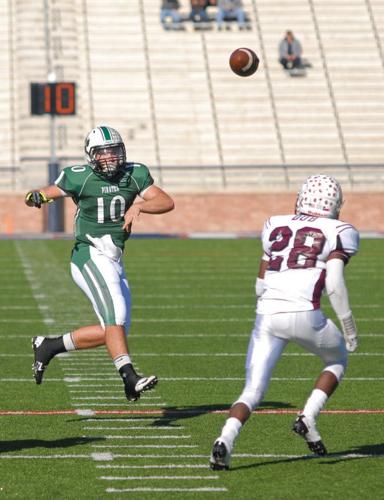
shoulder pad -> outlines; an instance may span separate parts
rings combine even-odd
[[[344,251],[347,255],[351,256],[357,253],[359,246],[359,233],[353,225],[340,221],[336,227],[338,246],[341,246],[340,250]]]

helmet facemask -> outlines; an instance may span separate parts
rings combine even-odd
[[[120,143],[109,146],[96,146],[90,149],[90,153],[89,154],[91,163],[95,171],[106,177],[112,177],[126,164],[126,158],[125,147],[123,143]]]
[[[320,217],[338,219],[340,210],[343,203],[343,197],[340,184],[332,177],[325,175],[314,175],[307,178],[299,191],[296,203],[296,214],[305,214]]]

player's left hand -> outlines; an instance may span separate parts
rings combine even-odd
[[[141,210],[139,206],[139,204],[133,204],[128,210],[125,214],[124,219],[123,230],[130,232],[131,230],[132,224],[134,221],[135,223],[138,218],[140,214]]]
[[[344,334],[344,338],[346,343],[346,347],[348,352],[355,352],[358,346],[358,338],[356,333],[352,335],[350,335]]]
[[[357,350],[358,344],[357,331],[355,322],[353,316],[350,311],[344,318],[340,318],[343,334],[346,346],[348,352],[353,352]]]

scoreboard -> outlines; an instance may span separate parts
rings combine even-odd
[[[75,115],[76,111],[76,93],[75,95],[76,86],[74,82],[57,82],[53,83],[30,83],[31,109],[31,115],[42,115],[47,114],[59,116]]]

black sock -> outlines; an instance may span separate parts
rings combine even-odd
[[[124,382],[125,383],[131,381],[135,381],[138,377],[137,373],[136,372],[133,367],[133,365],[129,363],[123,366],[119,369],[119,372]]]
[[[44,341],[40,344],[38,354],[39,361],[43,362],[44,364],[48,364],[51,359],[57,354],[61,353],[66,352],[65,345],[64,347],[63,337],[49,338],[44,338]]]
[[[43,343],[43,348],[50,352],[52,356],[56,356],[55,355],[60,353],[67,352],[65,347],[64,344],[63,338],[61,335],[60,337],[52,338],[45,338],[44,342]]]

